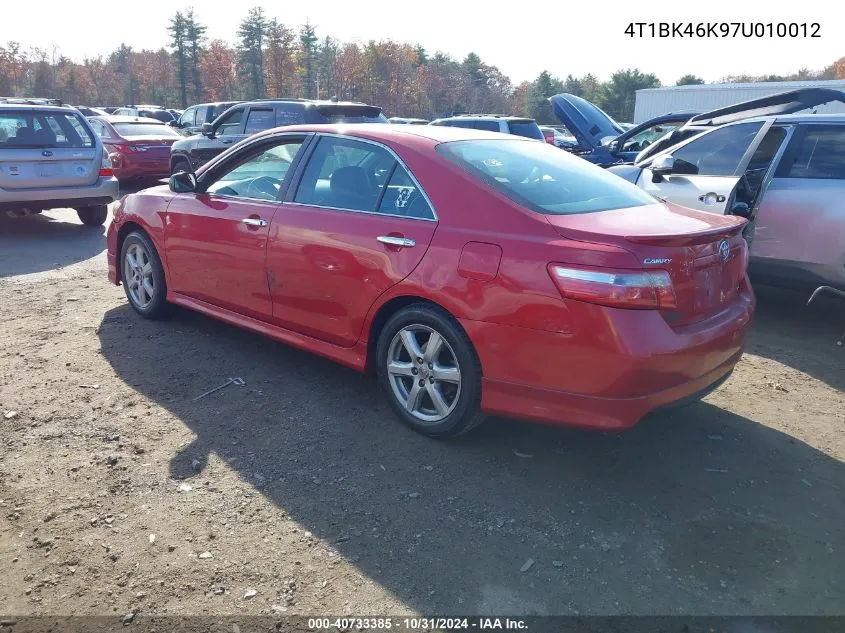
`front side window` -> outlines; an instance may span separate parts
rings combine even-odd
[[[785,176],[789,178],[836,179],[845,179],[845,126],[828,127],[808,126],[797,152],[794,156],[790,165],[786,165]]]
[[[269,147],[264,147],[255,153],[251,153],[225,170],[223,174],[217,177],[205,190],[209,194],[223,195],[242,198],[271,201],[277,200],[280,188],[291,165],[302,145],[302,140],[287,140]]]
[[[744,123],[723,127],[702,135],[672,153],[675,160],[673,173],[693,175],[716,176],[729,176],[734,175],[743,157],[764,123],[758,122],[753,123]]]
[[[190,108],[182,114],[179,120],[180,126],[191,126],[195,125],[195,119],[197,112],[198,108]]]
[[[396,162],[392,154],[382,146],[346,138],[322,137],[319,142],[305,169],[294,199],[298,203],[349,210],[375,212],[386,180],[391,173]]]
[[[243,115],[243,109],[238,109],[227,114],[221,121],[216,130],[216,135],[239,134],[241,127],[241,123]]]
[[[249,111],[244,132],[248,135],[254,134],[271,128],[275,126],[275,119],[273,109],[257,109],[253,108]]]
[[[520,205],[543,214],[562,215],[593,212],[654,204],[655,199],[634,185],[605,170],[546,143],[537,143],[506,136],[506,140],[478,140],[441,143],[436,150],[459,167],[467,171],[481,183],[498,191]]]

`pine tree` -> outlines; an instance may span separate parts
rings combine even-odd
[[[300,34],[300,44],[302,53],[301,66],[301,77],[305,96],[309,98],[316,92],[315,79],[315,71],[318,39],[315,27],[308,22],[301,27]]]
[[[239,52],[239,60],[243,71],[248,78],[248,98],[263,98],[265,94],[265,86],[263,68],[263,49],[269,23],[261,7],[255,7],[250,10],[246,18],[241,22],[238,33],[240,39]]]
[[[177,79],[179,84],[181,108],[186,108],[188,104],[187,90],[188,78],[188,44],[186,40],[186,25],[185,16],[178,10],[171,19],[168,28],[171,38],[171,48],[176,59],[177,63]]]
[[[190,68],[190,74],[193,91],[193,99],[195,102],[201,100],[203,91],[201,74],[199,65],[199,61],[201,54],[207,28],[198,22],[194,14],[193,8],[189,8],[184,15],[186,50],[187,48],[187,61]]]

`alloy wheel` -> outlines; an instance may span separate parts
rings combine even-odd
[[[432,424],[439,423],[453,411],[459,400],[461,389],[461,373],[457,358],[450,344],[440,333],[427,326],[416,324],[407,326],[398,331],[392,340],[387,355],[387,370],[390,386],[399,403],[413,416],[424,423]]]
[[[147,308],[155,297],[156,287],[151,258],[144,246],[138,243],[132,243],[127,250],[123,265],[123,279],[131,299],[136,306],[142,309]]]

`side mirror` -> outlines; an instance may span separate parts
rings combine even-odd
[[[214,138],[214,135],[212,123],[203,123],[201,127],[201,133],[202,135],[210,138]]]
[[[728,215],[734,215],[738,216],[751,220],[751,210],[748,204],[744,202],[735,202],[731,208],[728,212]]]
[[[675,159],[671,156],[665,155],[657,158],[653,161],[650,168],[652,172],[652,182],[658,183],[662,181],[664,176],[672,173],[675,166]]]
[[[170,190],[176,193],[188,193],[196,191],[197,182],[195,174],[188,172],[177,172],[170,177],[169,182],[169,186]]]
[[[177,128],[181,127],[180,122],[179,124],[178,120],[172,120],[168,122],[167,125],[171,127]]]

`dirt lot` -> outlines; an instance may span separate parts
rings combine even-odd
[[[421,438],[395,421],[370,380],[331,363],[183,310],[164,322],[144,322],[129,309],[121,290],[106,282],[103,231],[84,229],[70,211],[0,222],[0,614],[249,614],[479,613],[488,614],[845,614],[845,350],[833,344],[845,326],[845,311],[831,303],[807,310],[795,295],[761,290],[759,312],[747,354],[730,380],[701,404],[651,418],[626,435],[604,435],[494,419],[460,441],[442,443]],[[247,382],[194,403],[192,398],[234,375]]]

